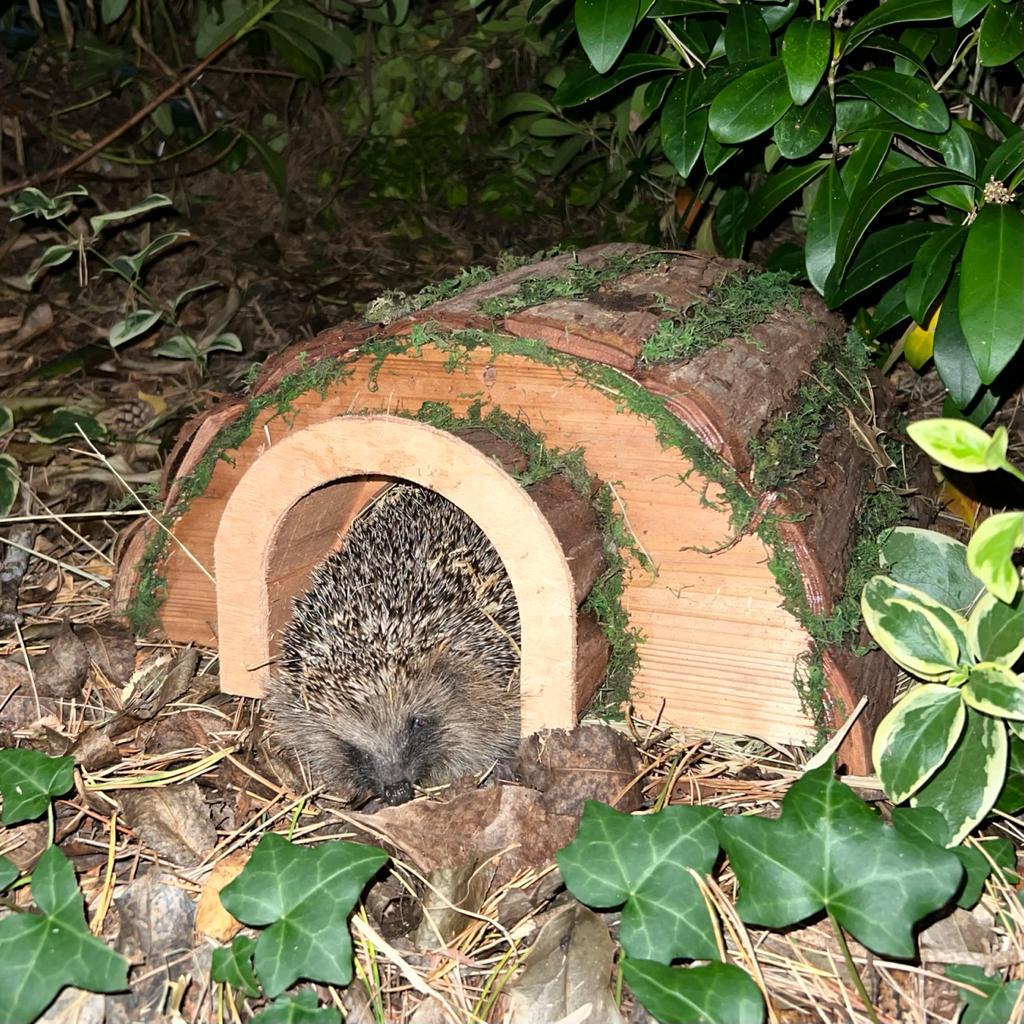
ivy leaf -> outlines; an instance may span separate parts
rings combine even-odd
[[[980,713],[967,706],[967,719],[963,733],[948,760],[911,799],[912,806],[931,807],[939,811],[950,825],[952,832],[951,844],[959,843],[990,811],[1001,790],[1007,771],[1008,745],[1006,728],[1002,721]]]
[[[765,1010],[763,998],[759,989],[747,973],[734,965],[714,962],[702,966],[685,968],[671,967],[652,961],[624,957],[620,964],[623,977],[638,1000],[658,1020],[667,1024],[699,1021],[703,1024],[762,1024]]]
[[[72,866],[56,846],[50,846],[42,854],[32,874],[32,893],[40,914],[11,914],[0,921],[0,1019],[7,1024],[23,1024],[35,1020],[61,989],[68,985],[96,992],[118,992],[127,988],[127,962],[90,934],[86,925],[82,901]]]
[[[968,544],[967,556],[969,569],[982,581],[987,590],[1006,603],[1014,601],[1019,585],[1018,571],[1013,561],[1013,552],[1024,545],[1024,513],[1009,512],[990,516],[975,531]]]
[[[936,601],[963,614],[975,601],[983,588],[967,566],[967,548],[963,543],[933,530],[910,527],[896,527],[880,538],[879,558],[881,567],[896,581],[923,591]]]
[[[230,946],[213,949],[211,964],[211,978],[219,983],[227,984],[253,998],[259,996],[261,991],[253,967],[253,958],[256,947],[256,940],[243,935],[236,935]]]
[[[803,105],[810,99],[827,68],[831,54],[831,27],[828,22],[809,19],[798,19],[790,24],[785,34],[782,47],[782,56],[791,98],[796,105]]]
[[[991,384],[1017,352],[1024,337],[1024,215],[1012,205],[984,205],[968,230],[962,263],[959,302],[960,322],[983,383]]]
[[[221,891],[221,901],[229,913],[244,923],[265,928],[256,943],[255,970],[268,996],[277,996],[300,978],[336,985],[348,985],[352,976],[352,946],[346,920],[367,882],[387,860],[387,854],[377,848],[346,842],[326,842],[314,847],[297,847],[273,832],[263,835],[242,873]]]
[[[775,820],[751,816],[735,816],[719,821],[718,833],[741,886],[736,908],[743,921],[773,928],[790,926],[826,910],[861,943],[884,956],[910,957],[915,954],[914,923],[948,903],[961,884],[962,866],[954,855],[937,847],[929,849],[898,834],[846,786],[833,777],[831,761],[805,775],[790,788],[783,801],[781,816]]]
[[[305,988],[293,997],[283,996],[252,1018],[252,1024],[341,1024],[340,1012],[331,1008],[319,1008],[319,1002],[315,992]]]
[[[6,857],[0,856],[0,891],[4,890],[14,881],[19,877],[20,872],[18,867]]]
[[[907,283],[906,298],[907,307],[917,323],[923,326],[927,324],[929,310],[948,280],[955,260],[963,247],[967,232],[965,228],[957,226],[942,226],[917,249]]]
[[[869,71],[849,73],[847,80],[881,108],[912,128],[931,133],[941,133],[948,130],[950,123],[948,110],[940,95],[927,83],[919,79],[884,69],[873,69]]]
[[[575,22],[581,45],[596,71],[602,74],[610,69],[623,50],[636,23],[639,10],[639,0],[575,0]]]
[[[719,142],[727,144],[741,143],[772,127],[783,115],[792,104],[781,59],[776,58],[768,63],[747,72],[727,85],[712,101],[709,113],[709,128]]]
[[[897,807],[892,810],[893,826],[904,836],[944,847],[949,845],[951,838],[951,829],[943,816],[933,808],[923,807]],[[975,844],[970,846],[958,845],[951,850],[960,860],[965,872],[963,887],[957,901],[958,906],[969,909],[975,905],[980,897],[986,880],[991,872],[990,861]],[[1015,853],[1009,840],[997,839],[984,841],[985,851],[1003,874],[1002,866],[1009,851],[1010,864],[1015,863]]]
[[[594,801],[587,801],[576,838],[555,856],[565,884],[576,898],[593,909],[622,907],[619,940],[627,956],[667,964],[677,958],[710,959],[718,956],[706,904],[687,867],[703,875],[710,871],[719,851],[712,822],[720,812],[709,807],[671,806],[653,815],[631,816]]]
[[[1024,982],[1019,980],[1007,982],[998,977],[990,977],[979,967],[964,965],[948,965],[945,969],[946,978],[967,987],[962,993],[966,1005],[959,1020],[960,1024],[1010,1024],[1012,1015],[1017,1007]],[[980,989],[985,995],[979,995],[970,989]]]
[[[39,817],[47,811],[52,797],[61,796],[73,787],[74,758],[69,756],[53,758],[31,749],[0,749],[0,793],[3,797],[3,813],[0,819],[5,826]]]
[[[963,731],[966,719],[964,703],[958,690],[942,684],[924,684],[912,688],[890,711],[878,726],[872,743],[872,759],[886,794],[894,804],[903,802],[921,787],[944,763]]]

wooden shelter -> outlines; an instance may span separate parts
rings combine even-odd
[[[247,395],[225,399],[186,425],[166,466],[163,488],[170,542],[149,523],[124,537],[114,596],[122,609],[160,576],[160,627],[173,640],[219,646],[222,689],[258,697],[277,654],[277,641],[313,566],[338,542],[358,512],[392,480],[410,480],[437,490],[465,510],[488,535],[510,574],[522,619],[522,717],[524,731],[572,725],[601,681],[608,656],[606,638],[586,598],[606,569],[607,544],[589,498],[557,475],[525,488],[519,480],[528,455],[486,429],[486,412],[499,409],[553,450],[581,450],[586,471],[608,487],[629,545],[621,606],[642,638],[632,692],[637,708],[664,721],[797,744],[813,740],[817,724],[793,682],[814,661],[823,667],[825,726],[835,726],[866,696],[869,704],[844,745],[844,760],[855,772],[868,769],[872,726],[890,706],[895,678],[886,658],[815,648],[806,617],[829,615],[842,592],[862,500],[878,468],[854,416],[840,410],[819,444],[818,462],[780,490],[760,490],[750,450],[795,409],[812,366],[844,328],[812,294],[765,312],[761,324],[690,357],[655,363],[644,358],[644,343],[669,320],[686,324],[743,265],[692,253],[648,254],[640,246],[603,246],[516,269],[382,326],[349,323],[294,345],[266,364]],[[536,283],[584,277],[580,268],[594,268],[590,289],[536,301]],[[805,599],[785,602],[775,573],[780,555],[799,571]],[[429,410],[450,414],[453,430],[430,425]],[[877,391],[874,405],[884,421],[885,397]]]

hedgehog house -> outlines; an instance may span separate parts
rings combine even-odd
[[[340,540],[355,517],[388,484],[401,478],[435,489],[470,514],[492,542],[511,577],[522,622],[521,698],[523,731],[572,726],[609,675],[628,682],[634,707],[659,722],[757,736],[778,744],[806,744],[841,724],[864,697],[868,703],[844,742],[841,756],[853,771],[867,771],[872,727],[890,706],[896,677],[879,653],[860,657],[826,641],[840,633],[827,625],[842,600],[864,501],[873,493],[881,462],[868,422],[885,429],[888,404],[883,386],[839,373],[862,394],[842,409],[824,379],[842,352],[843,326],[818,300],[746,265],[695,253],[652,253],[639,246],[607,245],[517,268],[428,303],[422,296],[380,318],[385,324],[347,323],[286,349],[262,367],[246,395],[226,398],[185,425],[166,465],[162,486],[166,531],[141,522],[121,539],[114,601],[139,619],[155,608],[167,638],[219,647],[222,690],[260,696],[294,600],[306,587],[310,571]],[[805,418],[827,423],[820,436],[797,436]]]

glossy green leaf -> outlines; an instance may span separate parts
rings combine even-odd
[[[695,967],[670,967],[653,961],[624,957],[620,963],[624,980],[642,1005],[660,1022],[701,1022],[705,1024],[762,1024],[765,1008],[760,990],[747,973],[734,965],[715,962]]]
[[[221,900],[226,910],[243,923],[264,928],[256,943],[255,970],[268,996],[275,997],[301,978],[337,985],[347,985],[352,979],[352,947],[346,920],[368,881],[389,858],[381,849],[347,842],[324,842],[315,847],[297,847],[275,833],[265,833],[241,874],[221,891]]]
[[[1024,741],[1019,734],[1011,734],[1009,738],[1010,745],[1009,749],[1007,777],[994,806],[995,809],[1007,814],[1016,815],[1024,808]],[[1024,723],[1007,720],[1008,727],[1017,729],[1018,733],[1024,732]],[[1016,868],[1016,858],[1014,854],[1005,869],[1013,872]]]
[[[719,252],[724,256],[732,258],[742,257],[747,232],[746,223],[747,210],[750,202],[749,194],[745,188],[737,186],[727,190],[716,206],[714,217],[714,231],[719,244]]]
[[[1024,719],[1024,680],[1004,665],[993,662],[984,662],[973,667],[967,681],[962,690],[964,702],[978,711],[999,718]]]
[[[205,57],[223,42],[248,27],[253,17],[252,5],[246,0],[207,0],[198,6],[196,25],[195,52],[198,58]]]
[[[4,890],[19,877],[20,871],[18,867],[6,857],[0,856],[0,891]]]
[[[683,179],[689,178],[704,145],[707,129],[708,116],[706,107],[698,109],[694,103],[694,95],[703,81],[697,71],[687,71],[672,84],[661,113],[660,129],[662,148],[666,156]]]
[[[325,53],[340,67],[348,65],[354,57],[354,39],[346,26],[337,22],[332,22],[309,6],[297,4],[286,6],[279,4],[271,14],[272,23],[289,34],[292,38],[299,37],[306,39],[315,47]]]
[[[252,1024],[342,1024],[340,1011],[331,1007],[320,1008],[316,992],[308,989],[303,989],[293,996],[282,996],[252,1018]]]
[[[759,224],[791,196],[828,168],[828,164],[822,161],[816,161],[803,165],[792,165],[774,173],[752,194],[747,212],[747,226],[750,230]]]
[[[932,807],[941,813],[952,828],[951,844],[959,843],[990,811],[1001,789],[1007,770],[1007,732],[1003,722],[966,707],[967,717],[964,731],[947,761],[911,799],[912,806]]]
[[[37,818],[46,813],[52,798],[65,794],[73,787],[73,757],[50,757],[31,748],[0,749],[0,793],[3,797],[3,812],[0,820],[5,826]]]
[[[111,24],[119,19],[127,8],[130,0],[101,0],[101,17],[104,24]]]
[[[730,63],[764,59],[771,56],[771,41],[769,32],[757,4],[745,3],[728,7],[724,32],[725,51]]]
[[[958,310],[959,270],[954,273],[944,298],[935,331],[933,346],[933,356],[938,373],[952,400],[959,409],[964,409],[972,403],[982,387],[981,378],[969,349],[960,324]]]
[[[959,272],[956,271],[946,292],[935,331],[932,353],[939,376],[949,391],[949,396],[957,409],[967,409],[977,396],[982,387],[981,378],[959,322],[959,314],[956,308],[956,298],[959,288]]]
[[[584,67],[567,76],[555,91],[552,101],[561,108],[579,105],[601,96],[624,83],[643,76],[659,73],[679,72],[679,63],[664,57],[644,54],[627,54],[619,63],[615,70],[608,74],[600,74]]]
[[[805,258],[808,278],[815,289],[822,294],[833,266],[840,233],[848,213],[849,206],[847,197],[837,165],[833,160],[828,166],[824,177],[821,182],[807,219],[806,228]]]
[[[1024,594],[1017,592],[1010,602],[1004,602],[991,593],[986,591],[972,609],[968,621],[968,638],[974,657],[979,661],[990,661],[1012,667],[1024,652]]]
[[[737,147],[730,146],[720,143],[709,133],[706,137],[703,152],[703,158],[708,175],[714,175],[729,160],[739,151]]]
[[[1024,51],[1024,7],[1018,0],[1012,3],[996,2],[990,4],[982,20],[978,50],[980,65],[987,67],[994,67],[1007,64]]]
[[[20,476],[18,463],[12,456],[6,453],[0,453],[0,516],[8,515],[13,507],[20,489]]]
[[[883,69],[876,68],[869,71],[849,73],[846,80],[855,85],[870,99],[883,109],[911,127],[928,132],[939,133],[948,130],[950,123],[948,111],[940,95],[927,83],[919,79]]]
[[[801,0],[786,0],[782,3],[765,3],[761,5],[761,13],[770,33],[774,34],[791,20],[797,9],[801,4]]]
[[[918,589],[946,607],[965,614],[978,598],[982,590],[980,583],[967,566],[967,545],[936,531],[912,527],[896,527],[878,539],[880,564],[895,581]]]
[[[798,19],[790,24],[785,33],[782,49],[782,57],[791,98],[796,105],[803,105],[812,97],[829,63],[832,47],[831,28],[828,22],[809,19]]]
[[[773,130],[773,137],[782,155],[788,159],[800,159],[817,151],[831,132],[834,121],[834,113],[831,99],[826,88],[822,88],[812,100],[803,106],[792,106],[776,124]]]
[[[844,42],[844,50],[849,51],[877,30],[892,25],[903,25],[910,22],[945,20],[949,18],[951,9],[950,0],[887,0],[887,2],[873,7],[870,12],[856,22],[850,30]]]
[[[1015,600],[1019,586],[1019,574],[1013,560],[1014,551],[1024,546],[1024,512],[1008,512],[990,516],[977,527],[968,544],[967,558],[969,568],[982,582],[988,591],[1004,602],[1009,603]]]
[[[886,576],[874,576],[862,590],[861,605],[865,623],[876,641],[894,661],[910,673],[929,680],[942,680],[948,678],[960,664],[962,653],[967,650],[966,622],[962,617],[934,601],[924,592],[897,582]]]
[[[904,224],[895,224],[871,233],[863,242],[848,270],[842,286],[829,294],[830,302],[834,305],[842,304],[887,279],[910,264],[916,251],[929,240],[936,230],[936,225],[922,221],[912,221]]]
[[[963,472],[974,473],[990,471],[992,467],[989,461],[993,438],[981,428],[961,420],[946,418],[934,418],[911,423],[907,429],[908,436],[931,458],[942,465]]]
[[[112,348],[116,348],[146,333],[160,320],[161,314],[155,311],[147,310],[137,310],[129,314],[122,320],[111,327],[108,334],[109,343]]]
[[[965,986],[960,992],[966,1005],[959,1019],[959,1024],[1014,1024],[1013,1019],[1021,1003],[1021,991],[1024,987],[1024,981],[1004,981],[999,975],[992,977],[986,975],[983,968],[964,965],[948,965],[945,969],[946,978]],[[982,990],[983,995],[979,995],[974,989]]]
[[[106,430],[96,418],[87,412],[68,407],[60,407],[49,413],[38,427],[28,430],[32,439],[41,443],[50,444],[62,439],[71,438],[80,439],[83,434],[90,439],[99,439],[106,436]]]
[[[952,0],[952,17],[954,26],[960,27],[967,23],[988,6],[990,0]]]
[[[932,683],[913,687],[890,711],[876,729],[872,747],[872,757],[875,768],[887,796],[895,803],[901,803],[919,789],[943,764],[963,731],[966,714],[959,691],[943,684]]]
[[[949,278],[954,260],[958,257],[966,238],[966,228],[957,226],[942,226],[928,239],[923,242],[913,258],[913,265],[908,278],[905,297],[908,309],[917,323],[923,326],[927,325],[931,308]]]
[[[256,947],[256,940],[245,935],[236,935],[230,946],[215,948],[212,953],[211,968],[210,972],[212,980],[225,984],[253,998],[257,997],[262,993],[253,968],[253,958]]]
[[[601,74],[607,72],[615,63],[625,46],[635,26],[639,12],[639,0],[575,0],[575,23],[581,44],[595,70]]]
[[[0,1019],[7,1024],[26,1024],[36,1019],[62,989],[69,985],[95,992],[119,992],[127,988],[127,962],[90,934],[85,921],[82,900],[71,865],[56,846],[50,846],[43,852],[32,874],[32,895],[40,913],[13,913],[0,920]]]
[[[842,169],[842,181],[847,195],[852,195],[862,189],[873,181],[890,151],[893,138],[892,132],[878,131],[868,131],[859,139],[853,152],[844,163]]]
[[[964,176],[957,172],[942,168],[912,168],[888,173],[849,196],[850,208],[841,230],[836,252],[835,264],[830,276],[830,284],[833,289],[839,285],[855,250],[870,225],[886,206],[905,195],[923,191],[936,185],[952,184],[964,181]]]
[[[622,908],[619,939],[627,956],[668,964],[676,958],[709,959],[717,955],[705,902],[687,869],[692,868],[702,876],[711,870],[719,850],[712,821],[720,812],[708,807],[670,806],[655,815],[631,816],[594,801],[586,801],[576,838],[555,856],[566,887],[581,902],[593,908]]]
[[[1024,129],[1011,135],[1007,138],[995,149],[986,162],[979,180],[984,184],[993,179],[1006,184],[1012,181],[1015,177],[1024,167]]]
[[[969,228],[962,261],[958,311],[961,325],[983,383],[991,384],[1017,352],[1024,337],[1024,215],[1013,206],[986,204]]]
[[[956,857],[946,850],[925,848],[920,842],[908,840],[883,823],[880,817],[832,774],[831,762],[807,773],[789,789],[783,801],[781,816],[777,819],[738,815],[720,819],[717,829],[741,888],[736,909],[743,921],[772,928],[787,928],[826,909],[860,942],[881,955],[911,957],[915,954],[914,922],[942,907],[961,885],[962,868]]]
[[[898,279],[890,288],[886,290],[876,304],[874,309],[870,316],[869,326],[872,337],[877,338],[883,333],[911,319],[904,302],[905,279]]]
[[[650,18],[665,18],[684,17],[691,14],[710,13],[723,15],[727,13],[727,9],[712,0],[656,0],[647,11],[645,17]]]
[[[775,59],[767,64],[748,72],[725,87],[712,101],[709,113],[709,128],[719,142],[730,144],[743,142],[772,127],[792,104],[781,59]]]

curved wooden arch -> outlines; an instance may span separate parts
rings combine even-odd
[[[572,574],[559,541],[542,512],[517,482],[491,459],[458,437],[413,420],[382,415],[339,416],[285,435],[259,456],[233,490],[218,526],[214,543],[222,691],[259,697],[270,674],[286,595],[275,591],[274,582],[288,577],[272,565],[275,555],[304,539],[289,513],[305,500],[335,505],[330,531],[337,535],[339,521],[357,512],[386,479],[402,478],[435,490],[464,510],[487,535],[506,567],[520,609],[522,658],[520,684],[523,734],[550,727],[572,728],[576,721],[577,612]],[[309,524],[308,510],[300,521]],[[343,495],[334,488],[349,488]]]

